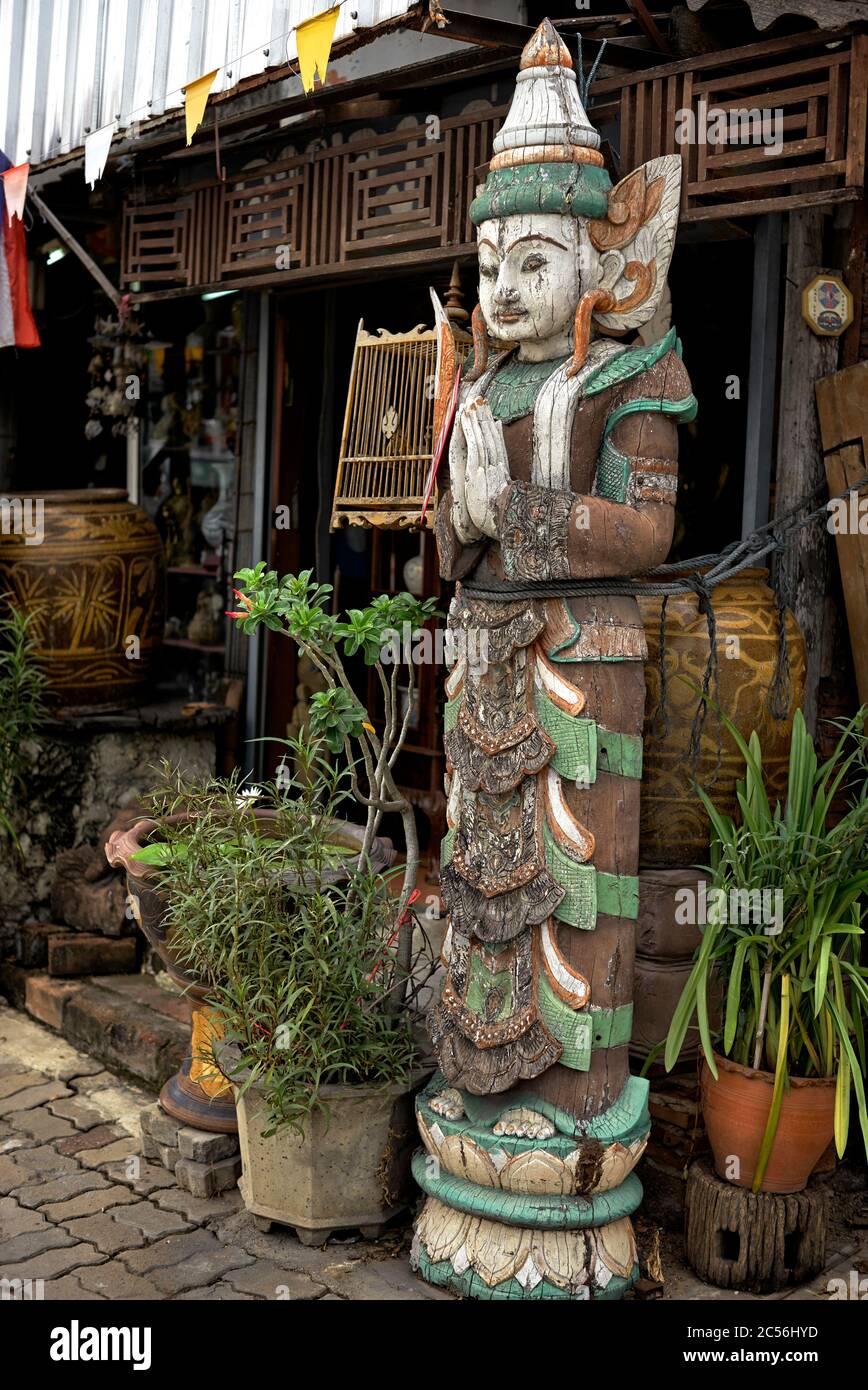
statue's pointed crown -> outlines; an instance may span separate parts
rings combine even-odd
[[[550,20],[543,20],[523,50],[514,98],[504,123],[493,142],[493,154],[486,183],[471,206],[470,215],[476,225],[490,217],[501,217],[523,212],[558,212],[580,217],[602,217],[606,212],[610,181],[603,166],[599,137],[584,111],[571,55]]]

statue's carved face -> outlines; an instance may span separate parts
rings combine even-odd
[[[482,222],[478,232],[481,310],[492,338],[519,344],[550,342],[560,350],[567,351],[578,301],[589,282],[590,244],[582,234],[582,223],[570,216],[549,213],[541,214],[520,214]]]

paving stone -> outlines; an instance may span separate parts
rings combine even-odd
[[[69,1247],[75,1243],[73,1237],[47,1222],[40,1228],[25,1232],[11,1238],[3,1240],[0,1244],[0,1261],[4,1266],[8,1263],[16,1263],[55,1248]]]
[[[43,1144],[38,1146],[23,1149],[16,1153],[16,1164],[30,1174],[55,1177],[65,1174],[79,1171],[75,1158],[58,1153],[52,1144]]]
[[[113,1085],[101,1087],[90,1094],[88,1098],[90,1104],[100,1112],[103,1120],[120,1124],[129,1135],[138,1137],[141,1133],[140,1120],[141,1111],[150,1104],[152,1099],[150,1093],[137,1087],[121,1083],[117,1078],[113,1078]]]
[[[110,1209],[114,1209],[126,1204],[132,1204],[141,1200],[129,1188],[122,1186],[110,1186],[84,1192],[67,1200],[49,1203],[40,1209],[50,1220],[59,1222],[97,1213]]]
[[[139,1139],[131,1137],[123,1137],[107,1145],[99,1146],[92,1149],[81,1149],[76,1156],[79,1162],[87,1168],[102,1167],[108,1164],[140,1155],[141,1143]]]
[[[50,1081],[43,1084],[27,1087],[0,1101],[0,1117],[7,1116],[19,1111],[28,1110],[63,1097],[68,1097],[73,1093],[60,1081]]]
[[[80,1131],[92,1129],[104,1123],[105,1119],[104,1115],[90,1104],[80,1100],[75,1094],[70,1097],[51,1102],[47,1107],[52,1114],[68,1120]]]
[[[238,1247],[218,1246],[214,1249],[192,1256],[181,1263],[155,1269],[152,1276],[157,1286],[169,1295],[174,1296],[190,1288],[206,1285],[208,1281],[218,1279],[229,1271],[252,1262],[252,1258]]]
[[[52,1032],[23,1012],[0,1007],[0,1053],[3,1059],[18,1058],[19,1070],[30,1069],[42,1071],[48,1076],[62,1080],[99,1071],[103,1065],[80,1051],[63,1038]]]
[[[189,1290],[177,1295],[176,1301],[257,1301],[253,1295],[237,1292],[227,1283],[219,1282],[213,1285]]]
[[[243,1206],[243,1200],[237,1188],[207,1199],[196,1197],[181,1188],[170,1188],[155,1194],[154,1200],[161,1209],[182,1214],[186,1219],[197,1224],[215,1220],[237,1211]]]
[[[291,1229],[275,1226],[271,1232],[265,1233],[256,1230],[251,1212],[241,1210],[219,1222],[214,1229],[218,1239],[227,1243],[240,1246],[257,1259],[268,1260],[286,1268],[307,1273],[325,1283],[324,1272],[335,1264],[335,1247],[322,1248],[303,1246]],[[361,1242],[357,1248],[361,1257],[367,1248],[366,1243]]]
[[[13,1194],[22,1205],[34,1208],[40,1208],[52,1203],[63,1202],[82,1193],[109,1186],[100,1173],[77,1171],[49,1181],[27,1183],[16,1188]]]
[[[228,1158],[212,1164],[196,1163],[189,1159],[179,1158],[174,1169],[175,1176],[179,1185],[185,1188],[195,1196],[206,1198],[217,1194],[235,1186],[241,1173],[241,1162],[240,1157]]]
[[[141,1196],[148,1196],[159,1189],[176,1186],[172,1175],[163,1168],[146,1161],[139,1161],[136,1167],[136,1176],[131,1176],[128,1170],[128,1165],[132,1160],[109,1163],[103,1171],[114,1182],[126,1182],[131,1186],[133,1191]]]
[[[371,1261],[361,1260],[333,1266],[329,1282],[346,1297],[354,1301],[399,1301],[424,1299],[431,1301],[454,1301],[453,1297],[444,1291],[426,1283],[413,1274],[405,1260],[390,1259],[383,1261]]]
[[[188,1231],[193,1227],[176,1212],[169,1212],[162,1210],[149,1201],[143,1201],[129,1206],[119,1207],[113,1214],[114,1220],[123,1225],[133,1228],[152,1241],[171,1234]]]
[[[28,1181],[28,1172],[22,1168],[7,1154],[0,1154],[0,1195],[5,1196]]]
[[[54,1139],[61,1139],[75,1133],[73,1125],[69,1121],[55,1116],[46,1108],[39,1108],[34,1110],[22,1111],[11,1116],[9,1122],[13,1130],[42,1142]],[[66,1153],[71,1150],[61,1150]]]
[[[92,1245],[74,1241],[68,1248],[56,1248],[17,1263],[7,1263],[0,1260],[0,1277],[33,1279],[40,1278],[48,1280],[64,1274],[80,1266],[98,1263],[105,1260],[105,1256]]]
[[[325,1286],[315,1281],[308,1275],[285,1270],[270,1262],[258,1261],[249,1266],[229,1271],[223,1276],[233,1289],[262,1298],[288,1301],[317,1299],[326,1292]]]
[[[98,1250],[107,1255],[115,1255],[124,1250],[141,1247],[145,1244],[145,1238],[141,1232],[118,1222],[108,1213],[99,1213],[63,1223],[65,1228],[75,1239],[92,1243]]]
[[[114,1073],[104,1069],[103,1065],[99,1060],[87,1058],[94,1069],[90,1072],[81,1074],[70,1080],[70,1084],[77,1093],[82,1096],[87,1096],[98,1090],[116,1086],[117,1078]]]
[[[69,1155],[74,1155],[83,1150],[94,1151],[110,1144],[123,1136],[119,1128],[115,1125],[105,1124],[83,1132],[76,1132],[70,1122],[58,1120],[57,1123],[66,1123],[72,1131],[71,1136],[60,1141],[56,1146],[58,1152]]]
[[[187,1233],[167,1236],[143,1250],[132,1252],[123,1258],[125,1265],[134,1273],[149,1275],[154,1271],[203,1254],[213,1253],[223,1248],[212,1233],[204,1230],[195,1230]],[[199,1279],[184,1287],[193,1287],[208,1280]]]
[[[77,1281],[86,1289],[115,1301],[148,1301],[163,1300],[165,1296],[150,1280],[130,1271],[118,1260],[113,1260],[94,1267],[80,1270],[76,1275]]]
[[[181,1157],[202,1164],[212,1164],[224,1159],[236,1157],[239,1153],[239,1141],[237,1135],[223,1135],[209,1132],[190,1127],[183,1127],[178,1130],[177,1143]]]
[[[31,1209],[22,1207],[12,1197],[2,1197],[0,1201],[0,1240],[6,1240],[24,1233],[45,1228],[49,1225],[44,1215]]]
[[[93,1292],[83,1287],[74,1273],[44,1283],[43,1292],[45,1301],[68,1301],[72,1302],[87,1301],[105,1301],[105,1295]]]
[[[0,1078],[0,1100],[4,1100],[14,1094],[38,1084],[46,1082],[49,1078],[35,1072],[18,1068],[13,1070]]]

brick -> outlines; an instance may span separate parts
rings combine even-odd
[[[110,938],[101,935],[76,932],[68,936],[54,936],[47,940],[47,967],[50,975],[63,977],[90,975],[103,975],[132,972],[136,969],[136,945],[134,937]]]
[[[0,966],[0,997],[4,996],[13,1009],[24,1009],[27,971],[16,963],[11,961],[1,961]]]
[[[122,1225],[131,1227],[150,1240],[156,1240],[165,1236],[191,1230],[190,1224],[175,1212],[162,1210],[149,1201],[145,1201],[126,1207],[120,1207],[113,1214],[114,1220]]]
[[[123,1256],[123,1262],[131,1272],[153,1277],[156,1271],[198,1258],[214,1256],[224,1248],[211,1232],[199,1229],[185,1233],[170,1235],[145,1248]],[[201,1277],[201,1271],[199,1277],[181,1286],[185,1288],[207,1283],[209,1279]],[[241,1250],[238,1264],[250,1262]],[[212,1282],[222,1271],[218,1270],[212,1277]]]
[[[125,1137],[116,1125],[105,1124],[83,1132],[73,1132],[71,1136],[58,1142],[56,1147],[59,1152],[72,1156],[82,1150],[96,1150],[112,1143],[119,1138]],[[57,1123],[70,1123],[58,1120]],[[69,1124],[69,1129],[74,1128]]]
[[[193,1223],[204,1223],[238,1211],[243,1205],[241,1195],[237,1188],[210,1198],[199,1198],[180,1188],[171,1188],[157,1193],[154,1199],[161,1209],[179,1213]]]
[[[74,1132],[74,1128],[70,1122],[54,1115],[46,1108],[41,1107],[34,1110],[23,1111],[10,1116],[9,1122],[12,1130],[20,1134],[26,1135],[40,1142],[52,1140],[62,1140]]]
[[[89,1242],[104,1254],[113,1256],[124,1250],[142,1247],[145,1243],[145,1238],[141,1232],[128,1225],[118,1223],[109,1213],[99,1213],[64,1223],[64,1228],[77,1240]]]
[[[36,1147],[17,1151],[15,1157],[16,1165],[26,1171],[29,1179],[35,1175],[46,1177],[54,1177],[79,1171],[75,1159],[58,1153],[52,1144],[43,1144]]]
[[[51,1081],[46,1083],[29,1087],[19,1091],[0,1102],[0,1117],[7,1116],[22,1110],[32,1109],[59,1098],[70,1096],[71,1092],[62,1082]]]
[[[287,1271],[272,1263],[265,1261],[258,1261],[250,1266],[229,1271],[223,1276],[234,1290],[267,1299],[300,1300],[314,1300],[326,1292],[325,1286],[317,1282],[305,1274]]]
[[[217,1245],[215,1249],[193,1255],[179,1263],[154,1269],[151,1276],[155,1284],[165,1293],[171,1296],[195,1287],[205,1285],[232,1270],[252,1263],[251,1257],[237,1247],[228,1247]]]
[[[52,1203],[65,1201],[82,1193],[109,1186],[101,1175],[95,1172],[78,1172],[67,1174],[52,1181],[30,1182],[16,1188],[13,1194],[22,1205],[33,1208],[40,1208]],[[19,1178],[23,1175],[19,1169]]]
[[[60,1301],[76,1303],[80,1301],[105,1301],[105,1296],[86,1289],[79,1283],[77,1275],[72,1274],[44,1282],[43,1292],[45,1301]]]
[[[148,1135],[143,1133],[141,1137],[141,1147],[143,1156],[149,1160],[159,1162],[161,1161],[161,1146],[153,1139]]]
[[[180,1158],[180,1153],[179,1148],[158,1144],[158,1161],[167,1172],[174,1173],[178,1162]]]
[[[19,1263],[53,1249],[72,1246],[75,1242],[73,1236],[53,1225],[46,1223],[39,1229],[21,1233],[0,1243],[0,1265],[5,1266],[12,1263]]]
[[[50,1079],[39,1073],[19,1068],[0,1078],[0,1101],[8,1097],[39,1084],[46,1082]]]
[[[114,1301],[150,1301],[161,1300],[165,1297],[150,1280],[131,1272],[118,1260],[113,1260],[94,1267],[77,1271],[76,1278],[83,1288]]]
[[[178,1136],[182,1126],[180,1122],[165,1113],[157,1103],[144,1108],[139,1116],[142,1133],[146,1134],[159,1144],[178,1148]]]
[[[50,1103],[48,1108],[52,1114],[67,1119],[80,1131],[86,1131],[101,1125],[104,1121],[104,1117],[101,1112],[73,1095],[71,1098],[58,1100]]]
[[[134,975],[117,975],[93,978],[92,983],[104,989],[119,993],[136,1003],[183,1024],[188,1030],[190,1025],[190,1000],[186,995],[162,987],[153,976],[138,973]]]
[[[25,1005],[28,1013],[39,1021],[58,1031],[62,1031],[64,1011],[70,996],[80,989],[81,985],[70,981],[53,979],[47,975],[40,973],[29,977],[26,983]]]
[[[54,1202],[44,1205],[40,1210],[51,1220],[57,1222],[98,1213],[109,1209],[113,1210],[123,1204],[130,1204],[139,1201],[138,1197],[127,1188],[122,1186],[113,1186],[84,1192],[67,1200]]]
[[[29,922],[17,927],[15,935],[15,951],[17,962],[22,966],[28,968],[44,968],[47,962],[47,942],[50,936],[59,934],[72,935],[67,927],[55,924],[34,922]]]
[[[157,1088],[178,1070],[189,1050],[189,1028],[173,1019],[167,1018],[121,995],[87,984],[68,1002],[64,1017],[64,1034],[77,1046],[103,1061],[106,1066],[123,1070]]]
[[[41,1213],[22,1207],[12,1197],[1,1197],[0,1202],[0,1240],[7,1240],[24,1233],[45,1228],[48,1224],[45,1218]]]
[[[239,1141],[237,1135],[226,1135],[211,1133],[190,1127],[181,1127],[178,1132],[177,1142],[181,1157],[205,1164],[215,1163],[223,1159],[235,1157],[239,1154]]]
[[[179,1159],[174,1170],[178,1184],[190,1191],[192,1195],[203,1198],[210,1197],[235,1186],[241,1173],[241,1161],[240,1157],[226,1159],[214,1164],[200,1164],[184,1158]]]
[[[74,1241],[70,1247],[54,1249],[15,1264],[0,1264],[0,1277],[11,1278],[52,1279],[69,1272],[79,1266],[103,1262],[106,1258],[91,1245]]]
[[[97,1147],[93,1149],[83,1149],[78,1152],[77,1158],[80,1163],[89,1168],[99,1167],[140,1154],[141,1145],[140,1140],[126,1136],[115,1140],[112,1144]]]

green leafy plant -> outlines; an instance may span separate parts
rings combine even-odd
[[[163,922],[175,961],[208,988],[228,1050],[238,1058],[231,1075],[241,1090],[257,1085],[268,1109],[267,1135],[286,1125],[300,1131],[313,1110],[324,1107],[321,1088],[328,1083],[407,1084],[417,1059],[412,1000],[427,978],[423,958],[431,955],[426,945],[409,964],[416,984],[410,987],[396,949],[396,903],[386,876],[348,854],[336,833],[339,808],[348,795],[347,774],[331,765],[319,740],[298,739],[288,745],[300,770],[289,785],[266,784],[255,797],[245,793],[238,777],[195,784],[166,769],[151,798],[155,843],[160,846],[159,885],[168,905]],[[396,996],[406,1006],[391,1008]]]
[[[234,577],[242,587],[234,590],[242,607],[230,614],[244,633],[252,634],[261,626],[290,637],[323,675],[328,687],[311,698],[311,727],[334,754],[344,753],[355,799],[366,810],[365,847],[370,848],[385,813],[395,812],[401,815],[405,839],[406,857],[400,904],[399,959],[406,971],[409,960],[412,930],[405,912],[415,890],[420,856],[414,810],[394,779],[395,762],[406,739],[412,713],[416,670],[409,651],[410,641],[437,612],[435,599],[421,600],[408,593],[377,597],[366,608],[349,610],[344,621],[327,611],[333,587],[313,581],[311,569],[281,578],[262,561],[254,567],[238,571]],[[343,660],[358,654],[376,672],[383,698],[383,722],[379,733],[353,690]],[[401,714],[402,689],[406,694],[406,706]]]
[[[26,795],[26,772],[32,753],[28,746],[48,713],[44,701],[45,679],[34,658],[36,644],[31,631],[33,617],[15,606],[6,595],[7,610],[0,618],[0,827],[21,851],[12,822],[13,807]]]
[[[835,1138],[838,1155],[843,1155],[848,1135],[851,1089],[855,1095],[863,1139],[868,1153],[868,1115],[865,1092],[865,1021],[868,1014],[868,969],[860,963],[861,900],[868,885],[868,791],[865,726],[867,707],[844,725],[833,755],[821,766],[800,710],[792,728],[786,804],[771,804],[764,780],[761,747],[755,732],[747,744],[729,719],[721,716],[745,760],[745,779],[737,785],[738,819],[720,815],[706,791],[696,788],[712,825],[710,910],[695,962],[672,1020],[665,1047],[665,1065],[671,1070],[695,1016],[705,1059],[714,1078],[718,1078],[709,1018],[714,976],[723,983],[725,998],[717,1044],[721,1053],[743,1065],[774,1072],[773,1098],[753,1181],[754,1192],[760,1189],[775,1139],[782,1101],[791,1077],[836,1077]],[[773,924],[751,911],[761,893],[777,894]],[[851,785],[848,810],[830,825],[832,802]],[[748,912],[729,910],[729,903],[748,907]]]

